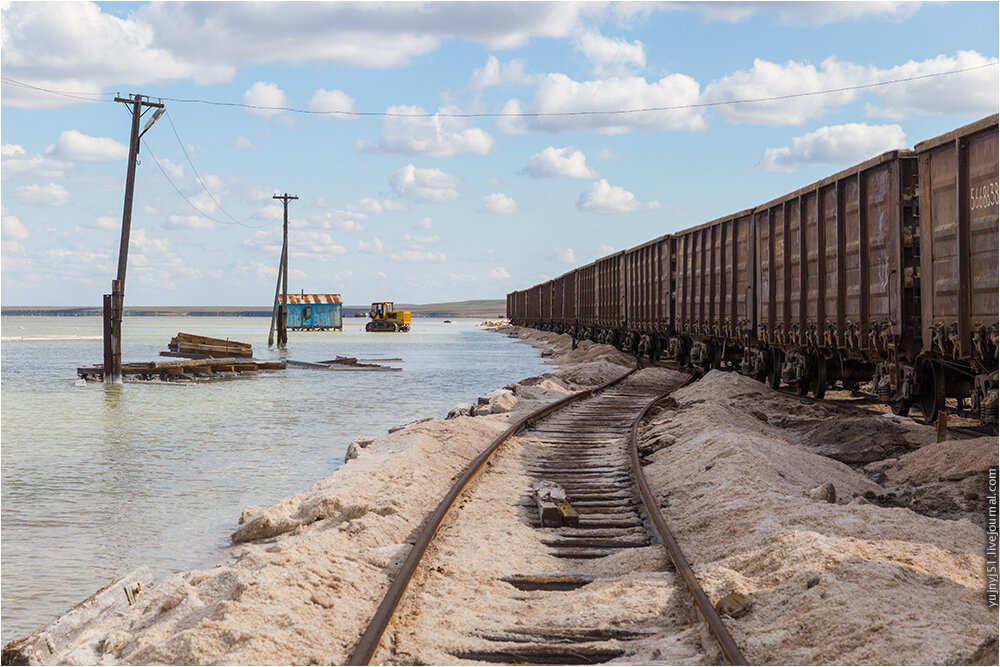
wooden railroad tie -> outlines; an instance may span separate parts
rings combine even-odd
[[[546,527],[577,527],[579,523],[579,515],[569,502],[565,491],[561,486],[553,482],[544,481],[533,484],[532,488],[538,509],[541,526]]]

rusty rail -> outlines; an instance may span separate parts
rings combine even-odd
[[[643,411],[636,418],[632,425],[630,450],[633,473],[644,505],[676,569],[693,597],[713,636],[727,660],[733,665],[745,665],[749,664],[725,626],[717,611],[712,605],[701,587],[693,570],[684,555],[660,511],[654,495],[648,484],[639,458],[638,437],[638,427],[652,408],[674,391],[688,384],[695,377],[691,374],[686,380],[676,387],[649,402]]]
[[[640,368],[638,360],[632,369],[616,378],[598,387],[573,394],[540,409],[514,423],[465,468],[434,511],[425,521],[421,530],[358,644],[346,665],[369,665],[383,635],[427,548],[437,532],[445,516],[463,490],[479,473],[501,444],[525,427],[572,402],[594,395],[626,379]]]

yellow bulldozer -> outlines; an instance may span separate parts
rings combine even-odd
[[[366,324],[366,332],[406,332],[410,331],[411,317],[410,311],[395,311],[393,302],[373,302],[371,306],[370,314],[371,321]]]

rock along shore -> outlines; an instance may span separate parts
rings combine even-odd
[[[683,390],[644,427],[642,445],[647,475],[661,500],[662,509],[712,601],[740,599],[727,623],[751,663],[916,663],[997,664],[997,624],[985,603],[983,515],[977,483],[998,460],[995,438],[931,444],[933,429],[880,417],[857,417],[855,423],[818,406],[805,405],[737,374],[714,372]],[[233,537],[232,558],[212,569],[174,574],[141,593],[133,606],[84,628],[44,662],[74,664],[336,664],[345,662],[409,547],[409,541],[460,470],[515,419],[547,403],[620,374],[633,360],[611,347],[584,342],[573,350],[569,337],[492,323],[492,328],[544,349],[556,371],[499,389],[452,411],[448,419],[413,422],[382,436],[361,436],[353,442],[344,465],[308,488],[268,508],[245,508]],[[622,660],[649,662],[649,655]]]

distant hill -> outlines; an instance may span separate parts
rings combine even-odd
[[[504,299],[493,299],[427,304],[410,304],[396,303],[396,309],[409,310],[415,317],[454,318],[495,318],[505,313],[506,303]],[[219,316],[270,317],[272,311],[267,307],[252,306],[232,307],[137,306],[124,308],[125,317],[148,316]],[[20,316],[101,316],[102,310],[98,307],[54,307],[42,306],[10,307],[4,306],[0,311],[3,315]],[[343,310],[344,317],[353,317],[356,312],[368,313],[370,304],[362,305],[344,305]]]

